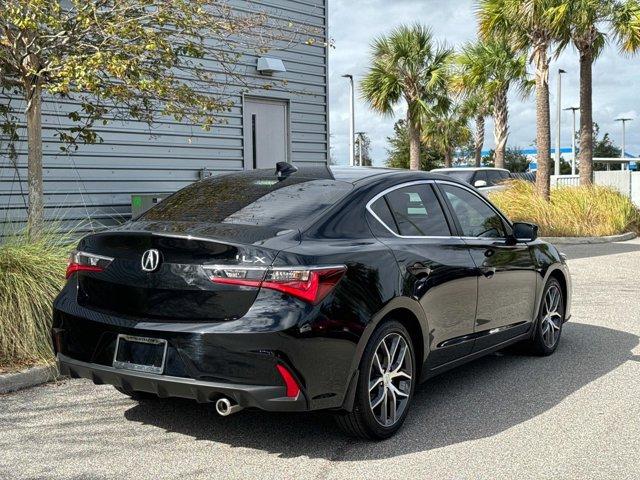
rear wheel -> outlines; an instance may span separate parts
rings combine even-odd
[[[415,381],[415,358],[413,346],[410,336],[404,326],[396,321],[390,321],[385,323],[375,331],[366,348],[361,363],[360,372],[353,411],[337,415],[338,424],[350,435],[368,439],[383,439],[391,436],[400,429],[405,419],[413,396]]]
[[[130,390],[126,388],[122,387],[114,386],[117,391],[123,394],[128,396],[134,400],[140,401],[141,400],[148,400],[157,399],[158,397],[154,394],[146,392],[136,391]]]

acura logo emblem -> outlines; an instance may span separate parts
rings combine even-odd
[[[160,252],[156,249],[150,249],[145,252],[142,257],[141,262],[141,266],[143,271],[147,272],[151,272],[155,271],[158,267],[160,262]]]

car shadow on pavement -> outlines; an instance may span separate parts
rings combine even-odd
[[[565,327],[561,344],[554,355],[543,358],[512,354],[495,354],[450,371],[428,381],[417,389],[413,405],[403,428],[393,439],[377,443],[355,440],[345,437],[337,427],[329,414],[280,414],[246,410],[226,418],[218,417],[212,405],[179,400],[150,401],[138,404],[124,413],[128,420],[154,426],[201,440],[223,443],[235,447],[257,449],[288,458],[302,456],[340,461],[387,458],[441,447],[497,434],[546,412],[583,387],[628,361],[639,359],[631,352],[639,343],[638,336],[625,332],[581,323],[567,323]]]

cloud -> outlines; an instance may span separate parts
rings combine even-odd
[[[330,35],[335,41],[336,48],[331,51],[329,60],[330,112],[332,154],[337,163],[348,164],[349,94],[348,81],[340,76],[351,72],[357,81],[365,75],[369,64],[370,43],[375,37],[387,33],[397,25],[419,21],[431,27],[435,37],[451,46],[458,46],[475,38],[476,22],[474,14],[475,2],[467,0],[329,0],[329,21]],[[593,74],[594,119],[600,126],[601,132],[609,132],[615,143],[621,144],[621,125],[614,120],[622,115],[636,118],[640,107],[640,67],[640,57],[621,56],[615,46],[608,46],[594,65]],[[370,110],[357,94],[356,101],[356,131],[366,131],[372,140],[372,156],[376,165],[383,165],[386,158],[387,138],[392,134],[394,121],[405,115],[405,106],[398,107],[395,117],[383,117]],[[579,105],[579,65],[577,53],[570,47],[552,64],[550,73],[552,129],[555,133],[556,115],[556,72],[559,67],[569,72],[563,76],[562,108]],[[529,147],[535,138],[535,103],[533,95],[524,101],[514,92],[510,97],[510,146]],[[627,151],[640,156],[640,118],[627,126]],[[571,135],[571,112],[562,112],[562,146],[569,146]],[[487,122],[486,145],[490,149],[493,145],[492,122]]]

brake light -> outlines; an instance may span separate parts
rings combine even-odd
[[[293,376],[290,372],[285,366],[281,364],[277,364],[276,367],[285,384],[286,388],[286,397],[291,398],[297,398],[300,392],[300,388]]]
[[[279,267],[256,269],[249,269],[241,267],[221,267],[214,267],[211,279],[214,283],[262,288],[279,291],[309,303],[316,304],[323,300],[335,287],[342,278],[346,271],[346,266],[314,267]]]
[[[102,272],[113,260],[113,258],[80,251],[71,251],[66,272],[66,279],[70,278],[75,273],[80,271],[93,272]]]

